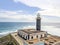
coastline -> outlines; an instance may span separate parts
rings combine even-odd
[[[5,35],[0,35],[0,39],[1,38],[8,35],[9,34],[3,34]]]
[[[10,34],[17,32],[19,30],[16,30],[14,31],[6,33],[5,31],[5,34],[0,34],[0,38],[1,38]],[[53,34],[48,33],[48,34],[53,36]],[[56,37],[60,37],[60,36],[54,35]]]
[[[14,39],[15,40],[14,42],[17,40],[13,38],[11,38],[12,35],[11,34],[14,34],[18,32],[13,32],[5,35],[0,35],[0,39],[2,39],[4,43],[6,40],[5,39],[7,37],[8,38],[7,41],[9,41],[9,39]],[[54,40],[56,38],[57,40],[60,39],[60,37],[59,36],[53,35],[48,33],[48,35],[51,35],[49,36],[50,37],[50,36],[53,37]],[[51,40],[48,38],[49,40]],[[18,43],[18,42],[15,42]],[[10,37],[10,38],[9,38]],[[1,44],[2,44],[2,43]]]
[[[0,38],[1,38],[8,35],[13,33],[18,31],[16,30],[14,31],[10,31],[9,33],[9,31],[1,33],[0,34]]]

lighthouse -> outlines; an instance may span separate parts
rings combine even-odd
[[[39,12],[37,15],[36,22],[36,30],[39,31],[41,30],[41,20]]]

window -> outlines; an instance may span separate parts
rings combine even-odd
[[[37,37],[38,39],[38,34]]]
[[[26,39],[27,41],[27,37],[26,35]]]
[[[42,34],[41,37],[42,39]]]
[[[33,36],[30,38],[33,39]]]
[[[28,36],[28,41],[29,39],[29,34]]]

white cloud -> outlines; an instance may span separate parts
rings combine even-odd
[[[21,2],[27,5],[32,7],[36,7],[41,8],[46,10],[43,11],[38,11],[43,15],[48,15],[55,16],[59,16],[60,18],[60,0],[13,0],[16,2]]]
[[[1,22],[1,20],[3,21],[8,21],[9,22],[11,21],[11,22],[35,22],[36,21],[36,15],[38,15],[36,14],[36,15],[21,14],[17,12],[21,12],[21,11],[0,11],[0,19],[1,19],[0,22]],[[60,22],[59,19],[58,19],[57,18],[55,19],[54,17],[53,19],[50,19],[51,17],[50,18],[49,17],[47,18],[47,17],[41,16],[42,19],[41,18],[42,22],[53,22],[54,23],[54,22]],[[1,18],[2,18],[2,19]]]
[[[12,22],[12,20],[17,20],[15,21],[19,20],[17,21],[29,22],[34,22],[35,20],[35,16],[23,14],[17,13],[22,11],[0,11],[0,18],[6,18],[8,20],[9,18]]]
[[[60,17],[60,9],[50,9],[42,11],[37,11],[41,13],[41,15],[45,15],[56,16]]]

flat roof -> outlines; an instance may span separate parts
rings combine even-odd
[[[34,29],[26,29],[24,30],[20,30],[22,31],[29,34],[35,33],[46,32],[44,31],[38,31]]]

